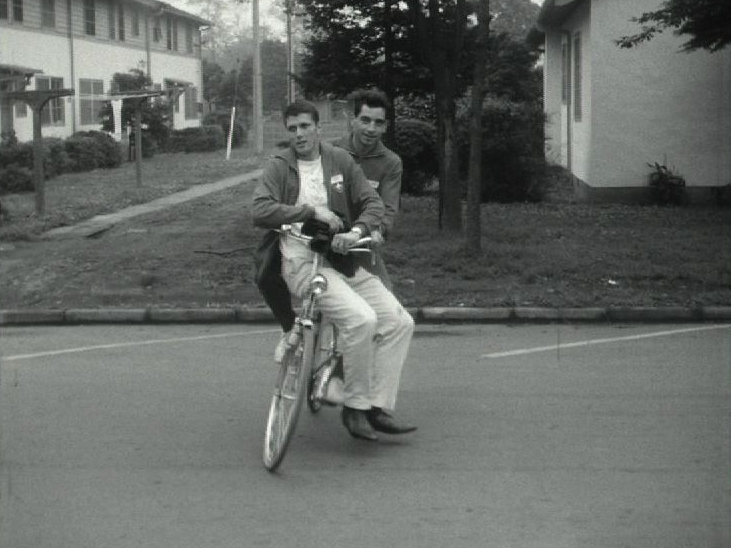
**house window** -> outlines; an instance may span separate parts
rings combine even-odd
[[[13,12],[13,20],[17,22],[23,22],[23,0],[12,0]]]
[[[174,51],[178,51],[178,28],[177,21],[173,20],[171,21],[172,29],[172,48]]]
[[[116,36],[115,21],[115,5],[111,0],[108,4],[108,32],[109,38],[113,40]]]
[[[64,116],[64,106],[63,97],[58,97],[49,101],[43,108],[41,112],[41,123],[46,126],[51,125],[64,125],[65,121]],[[43,76],[36,76],[36,90],[44,90],[63,89],[63,78]]]
[[[0,0],[0,19],[4,19],[7,20],[8,18],[8,0]]]
[[[118,37],[120,41],[125,41],[125,31],[124,10],[123,5],[120,3],[118,6]]]
[[[80,125],[96,125],[101,123],[101,111],[104,102],[103,95],[103,80],[83,79],[79,79],[79,86]]]
[[[167,45],[167,49],[170,50],[172,49],[172,21],[170,17],[166,18],[166,31]]]
[[[88,35],[95,36],[95,23],[96,19],[95,14],[95,0],[84,0],[84,11],[85,33]]]
[[[581,33],[577,33],[574,37],[573,54],[574,52],[574,118],[578,123],[582,118],[582,73],[581,68],[582,64]]]
[[[188,87],[185,92],[185,119],[198,119],[197,88],[192,87]]]
[[[160,25],[160,21],[159,17],[154,19],[153,34],[153,41],[158,43],[161,39],[162,35],[162,33]]]
[[[193,53],[193,30],[190,24],[186,22],[185,31],[186,52]]]
[[[55,0],[42,0],[41,13],[41,23],[43,27],[55,27]]]
[[[139,13],[135,8],[131,14],[131,20],[132,34],[134,37],[138,37],[140,33],[139,26]]]

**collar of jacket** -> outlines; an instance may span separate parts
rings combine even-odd
[[[285,149],[275,152],[273,156],[281,159],[285,161],[291,170],[292,169],[298,172],[297,160],[298,160],[296,153],[293,147],[290,146]],[[333,145],[321,141],[320,146],[320,157],[324,167],[332,165],[332,157]]]
[[[359,156],[353,142],[353,134],[351,133],[338,140],[335,145],[346,150],[353,156]],[[387,149],[383,143],[379,140],[373,150],[367,154],[362,156],[362,158],[378,157],[384,155]]]

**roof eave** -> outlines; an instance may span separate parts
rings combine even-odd
[[[536,28],[543,32],[560,27],[563,22],[583,0],[545,0],[542,6],[537,19]]]

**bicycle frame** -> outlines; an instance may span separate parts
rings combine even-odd
[[[318,350],[319,335],[321,330],[322,318],[317,309],[317,298],[327,290],[327,279],[319,272],[324,259],[321,254],[315,253],[310,276],[310,285],[307,293],[303,300],[302,309],[289,335],[287,351],[280,367],[271,402],[265,433],[263,460],[265,466],[271,473],[280,465],[294,432],[303,401],[307,398],[310,409],[315,412],[320,408],[321,402],[312,396],[316,376],[322,368],[334,358],[338,359],[336,336],[337,332],[335,328],[327,358],[315,366]],[[367,237],[358,240],[354,246],[368,244],[371,239]],[[306,236],[292,235],[305,241],[312,240]],[[281,232],[291,231],[291,227],[284,225]],[[360,248],[349,251],[371,251]]]

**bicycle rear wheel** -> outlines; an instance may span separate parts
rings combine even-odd
[[[302,405],[307,396],[307,390],[314,353],[313,332],[305,328],[297,343],[290,348],[284,356],[272,397],[266,426],[263,453],[263,462],[266,469],[272,472],[280,465],[294,432]]]

